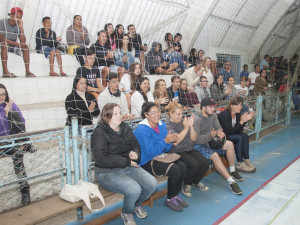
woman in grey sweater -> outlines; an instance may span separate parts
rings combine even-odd
[[[193,144],[197,139],[197,133],[194,128],[194,115],[187,117],[183,119],[182,106],[175,102],[171,102],[169,108],[168,112],[170,117],[166,121],[167,129],[173,133],[178,133],[178,139],[173,145],[169,153],[176,153],[181,156],[180,160],[185,163],[187,167],[187,171],[183,186],[183,194],[189,197],[192,197],[191,191],[191,187],[205,191],[210,190],[207,186],[200,182],[203,177],[209,166],[209,161],[200,153],[193,148]]]

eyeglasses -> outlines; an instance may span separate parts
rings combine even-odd
[[[200,81],[203,82],[209,82],[207,81]]]
[[[0,93],[0,97],[6,97],[6,93],[2,93],[1,95]]]
[[[146,113],[150,116],[157,115],[161,113],[161,111],[159,109],[158,111],[154,111],[150,113]]]

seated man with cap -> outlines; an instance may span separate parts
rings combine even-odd
[[[11,17],[4,19],[0,19],[0,32],[1,52],[1,56],[3,72],[3,78],[11,78],[18,77],[14,74],[9,72],[7,65],[8,56],[8,52],[11,52],[21,56],[23,55],[23,59],[25,64],[25,71],[26,77],[35,77],[35,75],[31,72],[29,68],[30,60],[29,48],[26,44],[26,38],[24,33],[22,17],[23,15],[23,9],[16,7],[11,8],[11,13],[7,14]],[[19,37],[20,42],[16,42]]]
[[[220,124],[219,123],[218,118],[215,112],[215,104],[214,100],[210,97],[204,97],[201,102],[200,110],[195,112],[195,116],[194,127],[197,133],[197,139],[195,143],[194,149],[198,150],[200,153],[208,159],[212,160],[213,164],[218,173],[226,179],[229,184],[229,188],[231,189],[234,194],[243,194],[236,181],[243,181],[243,179],[238,173],[235,169],[235,152],[233,142],[226,140],[223,146],[219,149],[212,149],[209,144],[209,142],[218,137],[218,138],[223,139],[225,135]],[[219,155],[226,155],[229,164],[230,174],[227,170],[221,160]]]

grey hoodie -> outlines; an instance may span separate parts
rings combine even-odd
[[[218,120],[218,118],[216,114],[215,113],[211,116],[205,117],[203,116],[201,110],[198,109],[195,113],[194,127],[197,133],[197,139],[195,143],[196,144],[203,144],[207,146],[209,146],[208,142],[212,139],[210,135],[211,132],[214,127],[215,132],[221,129],[223,129],[222,128]]]
[[[153,42],[152,45],[151,50],[147,53],[146,60],[146,68],[149,72],[152,69],[156,70],[155,69],[155,68],[160,66],[160,65],[163,61],[162,53],[162,49],[160,47],[159,52],[156,52],[155,50],[158,44],[161,44],[158,42]]]

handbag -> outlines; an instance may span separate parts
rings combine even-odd
[[[88,208],[92,211],[94,212],[102,210],[105,206],[104,198],[103,197],[99,190],[97,185],[92,183],[87,182],[80,180],[78,184],[77,185],[73,185],[65,184],[62,189],[59,195],[59,197],[65,200],[74,203],[83,200]],[[92,198],[98,197],[102,204],[103,205],[101,209],[92,209],[90,200],[90,196]]]
[[[215,149],[216,150],[221,149],[224,145],[226,141],[226,136],[225,136],[222,138],[220,138],[220,137],[216,135],[213,139],[210,139],[212,140],[208,142],[211,149]]]
[[[151,166],[152,172],[154,176],[159,177],[166,176],[170,169],[174,164],[173,162],[177,161],[181,156],[175,153],[164,153],[154,157],[151,161]],[[158,175],[154,172],[153,165],[154,161],[156,161],[166,163],[170,163],[164,175]]]

